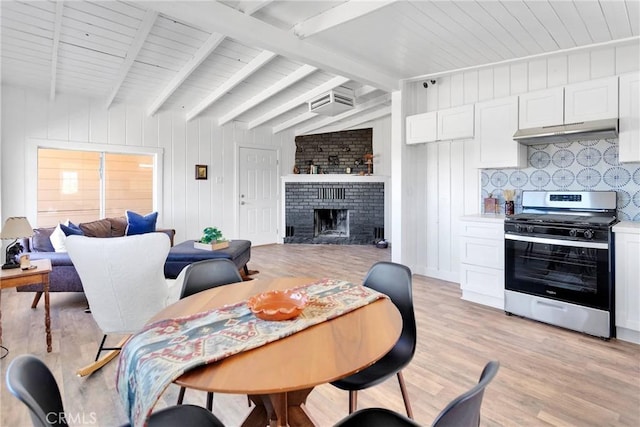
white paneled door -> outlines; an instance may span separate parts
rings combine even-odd
[[[239,147],[239,169],[240,173],[239,186],[239,234],[241,239],[251,240],[253,246],[276,243],[278,236],[278,207],[279,203],[278,166],[278,151],[274,149]]]

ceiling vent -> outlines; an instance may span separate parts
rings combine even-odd
[[[333,116],[351,109],[355,106],[355,100],[352,89],[338,87],[309,101],[309,111],[319,114]]]

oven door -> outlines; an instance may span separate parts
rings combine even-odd
[[[605,243],[572,241],[510,234],[505,234],[505,289],[605,310],[611,310],[612,295],[611,288],[612,277],[609,266],[609,245]]]

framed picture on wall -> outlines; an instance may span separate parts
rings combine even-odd
[[[208,166],[206,165],[195,165],[195,179],[198,180],[204,180],[208,179]]]

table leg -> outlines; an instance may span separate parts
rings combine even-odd
[[[266,395],[252,395],[248,397],[256,404],[242,424],[243,427],[258,426],[262,427],[266,425],[274,427],[286,426],[297,427],[314,427],[318,425],[311,417],[307,410],[305,405],[307,396],[312,392],[312,388],[284,393],[277,393]]]
[[[45,274],[43,282],[45,301],[45,327],[46,333],[47,353],[52,351],[51,324],[50,315],[50,306],[49,283],[49,274]]]
[[[275,413],[276,419],[275,427],[287,427],[289,424],[288,418],[288,414],[287,393],[278,393],[269,395],[273,409]]]
[[[1,313],[1,295],[2,293],[1,291],[2,289],[0,285],[0,346],[2,346],[2,330]]]

